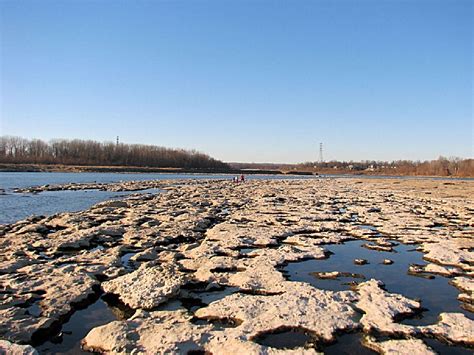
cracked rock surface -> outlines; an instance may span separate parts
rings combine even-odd
[[[82,342],[86,350],[107,353],[150,353],[204,351],[218,354],[224,347],[227,353],[272,354],[286,353],[303,354],[318,353],[341,332],[360,332],[363,345],[381,353],[396,353],[403,349],[416,353],[434,353],[422,340],[429,337],[468,348],[473,346],[474,326],[472,319],[463,313],[445,312],[440,314],[438,322],[422,326],[402,324],[401,319],[420,311],[420,302],[385,290],[381,280],[359,278],[351,290],[338,292],[320,289],[307,283],[289,280],[280,270],[285,264],[330,257],[325,245],[364,239],[364,247],[371,252],[392,252],[396,243],[410,244],[425,255],[426,265],[410,267],[410,274],[452,278],[450,283],[459,290],[458,300],[469,310],[473,305],[474,244],[474,181],[455,181],[446,186],[442,180],[360,179],[253,180],[240,185],[225,181],[149,181],[108,184],[74,184],[33,188],[20,192],[36,192],[65,189],[72,190],[95,188],[111,191],[125,191],[158,188],[166,193],[135,195],[119,200],[100,203],[85,211],[33,217],[0,227],[0,330],[1,346],[27,353],[35,349],[20,344],[38,344],[48,339],[50,331],[59,327],[80,307],[85,307],[105,293],[130,310],[133,315],[91,329]],[[261,344],[257,340],[264,335],[287,330],[299,330],[309,334],[318,344],[308,342],[285,349]],[[355,273],[362,266],[353,265],[353,270],[336,270],[318,275],[323,278]],[[367,267],[392,267],[370,263]]]

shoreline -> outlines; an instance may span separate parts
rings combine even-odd
[[[280,171],[270,170],[237,170],[216,169],[182,168],[158,168],[148,167],[126,166],[92,166],[43,164],[10,164],[0,163],[0,172],[59,172],[70,173],[88,172],[105,173],[135,173],[139,174],[144,173],[155,173],[178,174],[239,174],[243,173],[248,174],[262,174],[275,175],[279,174],[284,175],[284,173]]]
[[[368,171],[366,172],[346,170],[322,170],[317,172],[288,170],[283,171],[279,170],[257,169],[234,169],[230,170],[175,168],[160,168],[127,166],[90,166],[68,165],[46,164],[22,164],[0,163],[0,172],[50,172],[73,173],[87,172],[90,173],[122,173],[139,174],[152,173],[175,174],[219,174],[270,175],[293,176],[312,176],[316,177],[321,176],[352,177],[356,178],[361,177],[400,178],[422,178],[457,179],[474,179],[474,176],[450,175],[426,175],[404,174],[389,174],[385,171]]]

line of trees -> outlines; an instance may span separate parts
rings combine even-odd
[[[388,161],[337,161],[315,162],[308,162],[297,164],[248,163],[229,163],[234,169],[255,169],[276,170],[290,172],[300,171],[301,172],[309,172],[325,174],[340,174],[344,173],[357,174],[403,175],[445,176],[474,177],[474,159],[464,159],[456,157],[447,158],[442,156],[437,159],[429,161],[412,161],[408,160]]]
[[[174,149],[150,145],[114,143],[110,142],[100,142],[89,140],[76,140],[57,139],[46,142],[39,139],[28,139],[11,136],[0,136],[0,163],[56,164],[71,165],[126,166],[170,168],[206,169],[225,170],[229,169],[228,165],[205,154],[194,150]]]
[[[308,162],[301,165],[306,168],[310,167],[315,170],[321,170],[325,171],[329,170],[338,171],[338,170],[371,173],[380,173],[394,175],[421,175],[444,176],[474,176],[474,159],[465,159],[454,157],[449,158],[441,156],[438,159],[429,161],[413,161],[407,160],[389,161],[376,161],[346,162],[332,161],[320,163],[316,163]]]

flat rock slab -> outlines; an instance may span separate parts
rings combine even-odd
[[[435,355],[436,353],[430,348],[420,339],[412,339],[390,340],[378,342],[372,337],[368,337],[364,340],[364,344],[368,347],[382,354],[400,355],[405,354],[430,355]]]
[[[176,295],[186,280],[185,274],[179,271],[178,267],[173,263],[168,263],[148,267],[146,264],[141,266],[138,270],[112,280],[103,283],[102,286],[105,292],[118,295],[121,301],[132,308],[139,309],[152,309],[165,302],[170,298]]]
[[[190,322],[191,316],[184,311],[158,311],[149,313],[145,311],[138,311],[130,320],[124,321],[115,321],[103,326],[95,328],[87,335],[83,342],[84,348],[88,350],[104,353],[117,354],[144,353],[150,354],[165,353],[180,353],[184,354],[190,351],[197,351],[203,349],[203,345],[209,337],[212,327],[203,325],[195,325]]]
[[[357,325],[353,320],[355,313],[354,309],[350,306],[350,301],[355,299],[355,294],[350,291],[335,292],[316,289],[306,283],[286,282],[281,289],[285,290],[282,294],[266,296],[252,295],[236,293],[212,303],[207,307],[199,309],[195,312],[196,317],[212,319],[235,319],[242,323],[234,331],[247,339],[251,339],[259,334],[286,327],[304,328],[327,341],[331,341],[336,330],[352,329]]]
[[[395,322],[395,316],[413,314],[415,310],[421,307],[419,302],[409,299],[401,295],[389,293],[382,289],[383,283],[376,280],[372,279],[358,285],[357,289],[358,293],[358,299],[356,306],[365,312],[360,321],[365,332],[377,331],[383,333],[399,333],[411,335],[415,333],[414,327],[400,324]]]

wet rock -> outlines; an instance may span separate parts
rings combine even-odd
[[[441,313],[439,317],[439,322],[434,325],[431,325],[423,327],[419,327],[419,330],[424,334],[433,335],[442,339],[447,339],[455,343],[461,343],[469,345],[474,345],[474,321],[468,318],[463,313]]]
[[[424,257],[427,260],[443,265],[455,266],[462,269],[471,270],[471,265],[474,265],[474,252],[468,250],[474,248],[474,238],[457,238],[450,240],[441,240],[436,243],[423,244],[423,249],[426,253]]]
[[[459,269],[452,267],[446,267],[431,263],[428,263],[424,268],[424,272],[442,275],[445,276],[450,276],[457,275],[460,273]]]
[[[332,271],[334,272],[314,272],[311,274],[320,279],[335,279],[340,276],[340,272],[336,271]]]
[[[407,273],[410,275],[424,278],[429,279],[433,279],[436,278],[432,275],[425,272],[425,266],[423,265],[419,265],[413,264],[409,266]]]
[[[409,299],[401,295],[389,293],[382,289],[383,282],[372,279],[358,285],[357,289],[359,296],[356,306],[365,312],[360,321],[365,332],[377,331],[383,333],[394,333],[412,335],[417,332],[413,327],[396,323],[395,320],[399,316],[412,314],[421,307],[420,303]]]
[[[368,261],[365,259],[354,259],[354,264],[359,265],[364,265],[368,264]]]
[[[428,355],[432,355],[437,354],[433,350],[426,345],[422,340],[418,339],[411,339],[389,340],[378,342],[375,338],[371,337],[366,337],[364,340],[364,345],[382,354],[407,354]]]
[[[345,277],[362,279],[366,278],[361,274],[352,273],[348,272],[332,271],[334,272],[314,272],[310,273],[317,278],[322,279],[336,279],[339,277]]]
[[[368,249],[373,250],[388,252],[393,252],[393,248],[391,244],[387,245],[377,243],[377,244],[366,243],[361,246],[364,247]]]
[[[474,303],[474,281],[472,278],[462,277],[457,277],[452,280],[452,284],[463,292],[464,293],[460,294],[458,298],[462,300],[464,302]]]

